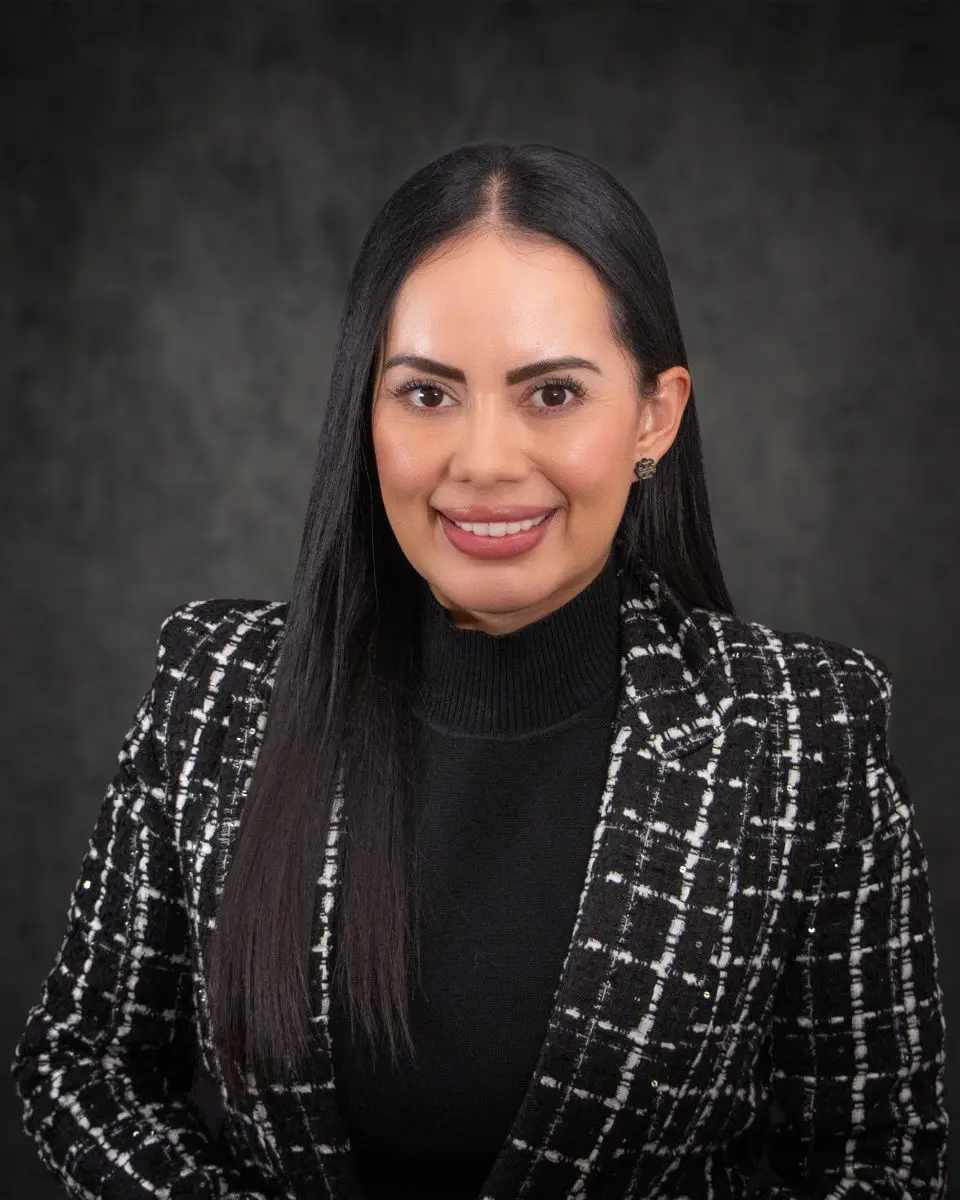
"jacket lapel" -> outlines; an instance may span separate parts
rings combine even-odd
[[[725,958],[727,901],[737,886],[738,851],[752,802],[767,717],[759,696],[737,693],[725,655],[712,645],[680,601],[654,572],[644,569],[635,584],[621,584],[622,628],[621,692],[607,778],[577,916],[540,1059],[513,1126],[484,1186],[484,1198],[626,1195],[636,1152],[670,1161],[660,1135],[673,1121],[698,1069],[703,1040],[689,1032],[709,1021],[718,1001]],[[603,1187],[587,1192],[591,1177],[603,1172]],[[668,1141],[677,1146],[675,1127]]]
[[[721,997],[724,960],[732,951],[724,918],[737,881],[738,855],[756,781],[767,716],[760,696],[736,690],[722,644],[698,622],[655,572],[643,567],[631,581],[621,575],[621,687],[607,773],[575,924],[536,1071],[481,1194],[488,1200],[585,1195],[592,1175],[603,1174],[605,1194],[627,1194],[631,1167],[630,1150],[668,1158],[660,1140],[704,1066],[688,1030],[709,1021]],[[336,798],[319,887],[311,962],[317,1047],[302,1083],[252,1092],[234,1117],[259,1160],[271,1163],[294,1197],[355,1197],[358,1193],[348,1134],[336,1104],[327,1019],[330,1005],[329,950],[342,847],[342,788]],[[220,791],[228,796],[215,875],[219,890],[228,864],[229,837],[257,755],[273,678],[272,661],[228,718],[245,749],[224,771]],[[200,928],[211,925],[217,896],[211,893],[201,905]]]

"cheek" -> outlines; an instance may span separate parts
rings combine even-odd
[[[372,429],[372,438],[378,474],[385,501],[392,499],[397,500],[418,495],[433,487],[433,472],[431,466],[431,457],[426,440],[411,436],[409,431],[398,429],[387,420],[375,420]]]
[[[633,461],[631,442],[631,431],[622,429],[619,423],[598,421],[567,440],[560,446],[554,460],[557,484],[566,492],[572,502],[599,509],[622,504],[629,481]]]

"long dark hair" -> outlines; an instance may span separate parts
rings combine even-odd
[[[404,279],[432,248],[482,222],[563,242],[588,260],[607,289],[615,333],[636,362],[639,394],[654,391],[658,372],[688,362],[667,270],[653,229],[633,198],[609,172],[587,159],[555,146],[484,141],[461,146],[422,167],[388,199],[365,236],[347,287],[303,535],[263,740],[243,809],[211,948],[209,991],[214,1034],[231,1094],[241,1087],[237,1066],[261,1083],[289,1078],[311,1048],[309,961],[316,891],[337,780],[343,770],[346,839],[337,916],[334,986],[373,1045],[384,1037],[394,1061],[399,1040],[414,1051],[408,1020],[408,974],[418,926],[411,848],[412,726],[407,690],[419,656],[418,579],[392,535],[380,497],[371,436],[371,394],[378,349],[393,299]],[[632,488],[613,546],[620,564],[631,571],[642,558],[690,605],[733,614],[715,548],[694,399],[691,392],[677,435],[652,479]]]

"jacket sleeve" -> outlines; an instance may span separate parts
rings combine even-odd
[[[41,1160],[57,1176],[69,1195],[94,1200],[245,1198],[270,1195],[241,1176],[241,1165],[222,1161],[206,1127],[188,1099],[194,1060],[194,1036],[187,914],[171,816],[166,806],[168,777],[165,722],[180,673],[170,661],[170,632],[178,617],[175,611],[163,623],[158,641],[157,671],[119,751],[117,770],[106,792],[70,903],[65,934],[37,1003],[30,1011],[11,1068],[23,1106],[25,1131],[35,1139]]]
[[[787,965],[774,1010],[771,1046],[773,1095],[784,1119],[770,1131],[769,1162],[782,1182],[754,1193],[779,1200],[848,1197],[900,1200],[945,1196],[944,1023],[925,857],[914,823],[907,783],[887,748],[892,680],[880,661],[864,656],[867,665],[846,676],[840,693],[846,697],[831,718],[850,741],[838,825],[826,852],[795,957]]]

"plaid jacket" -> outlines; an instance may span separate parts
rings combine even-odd
[[[485,1200],[770,1197],[937,1197],[945,1195],[942,1008],[924,859],[904,778],[887,751],[891,682],[883,662],[851,647],[686,607],[655,572],[621,579],[621,685],[618,716],[577,916],[536,1072],[484,1186]],[[101,1200],[209,1197],[353,1200],[359,1196],[349,1137],[337,1107],[330,1052],[328,950],[342,848],[343,792],[338,793],[318,889],[311,968],[318,1050],[300,1083],[249,1090],[214,1136],[189,1098],[195,1064],[210,1076],[225,1105],[212,1044],[203,968],[243,798],[261,739],[287,607],[284,603],[216,599],[187,603],[166,618],[159,635],[156,673],[127,734],[70,902],[65,936],[15,1054],[12,1068],[38,1154],[73,1196]],[[762,1151],[773,1168],[759,1184],[752,1169]]]

